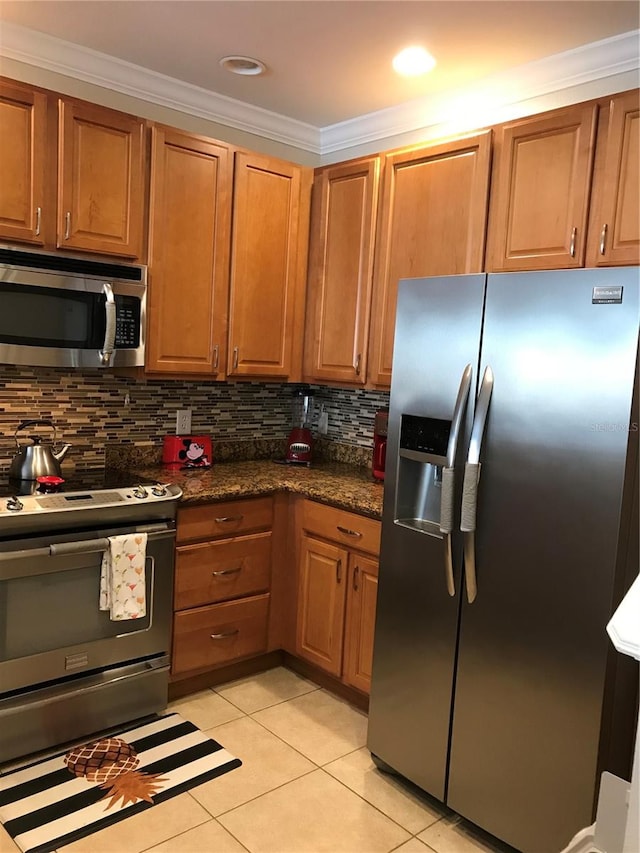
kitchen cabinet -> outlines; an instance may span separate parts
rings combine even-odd
[[[172,664],[172,679],[181,678],[267,651],[271,568],[271,531],[273,520],[273,497],[261,497],[182,508],[178,515],[174,601],[174,626]]]
[[[82,102],[59,99],[59,140],[57,246],[61,248],[87,251],[135,259],[142,255],[145,175],[144,121],[139,118]]]
[[[346,683],[366,693],[370,685],[377,584],[377,556],[379,552],[380,521],[303,499],[301,517],[298,575],[298,606],[296,644],[296,654]]]
[[[636,90],[611,97],[603,109],[599,125],[587,253],[587,266],[632,265],[640,263],[640,92]]]
[[[306,270],[311,170],[283,161],[245,151],[235,153],[231,259],[228,376],[296,380],[301,373],[304,314],[304,285]]]
[[[584,266],[587,218],[595,144],[597,105],[591,102],[504,124],[496,130],[488,240],[488,271],[548,269]]]
[[[0,238],[10,241],[25,242],[40,247],[44,245],[44,235],[42,215],[46,210],[45,185],[45,166],[47,151],[47,97],[45,93],[0,79],[0,122],[2,141],[0,148]]]
[[[491,130],[430,146],[387,153],[384,159],[383,182],[378,223],[374,279],[369,372],[369,382],[377,386],[389,386],[391,377],[397,283],[400,278],[479,272],[483,268],[491,151]]]
[[[146,369],[151,372],[190,373],[223,380],[226,372],[229,256],[232,177],[232,153],[227,146],[203,137],[160,126],[153,126],[152,134],[149,257],[149,333]]]
[[[0,238],[27,243],[50,250],[58,248],[136,259],[142,256],[145,179],[145,125],[142,119],[4,79],[0,83],[0,114],[3,142],[0,152]]]
[[[380,172],[380,158],[375,156],[316,170],[313,191],[311,216],[304,368],[305,379],[309,381],[334,381],[352,385],[364,385],[367,379],[368,347],[378,189]]]

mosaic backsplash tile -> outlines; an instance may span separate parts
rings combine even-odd
[[[248,458],[268,458],[287,436],[291,425],[291,385],[275,383],[217,383],[176,380],[137,379],[117,376],[110,372],[36,368],[0,365],[0,476],[5,476],[15,450],[14,432],[21,421],[32,419],[52,420],[56,426],[58,443],[67,442],[73,445],[63,466],[83,468],[104,466],[106,447],[129,445],[160,449],[164,434],[175,432],[176,409],[192,408],[192,433],[210,434],[219,451],[213,458]],[[358,465],[365,461],[372,446],[374,414],[377,409],[388,405],[389,393],[311,386],[315,396],[313,427],[315,434],[320,407],[324,406],[328,416],[328,433],[318,445],[324,458],[349,456]],[[332,443],[353,447],[352,453],[346,448],[331,450]]]

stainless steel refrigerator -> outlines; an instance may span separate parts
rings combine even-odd
[[[605,632],[606,623],[637,571],[638,461],[637,366],[640,287],[637,267],[479,275],[403,280],[399,289],[390,408],[368,746],[379,766],[402,774],[461,815],[524,853],[558,853],[577,831],[592,823],[599,776],[627,719],[633,732],[634,687],[622,679]]]

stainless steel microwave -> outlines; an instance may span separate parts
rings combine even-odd
[[[121,264],[0,247],[0,363],[40,366],[95,368],[143,366],[144,362],[146,309],[146,266]]]

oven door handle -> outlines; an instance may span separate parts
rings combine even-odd
[[[103,552],[109,549],[109,542],[108,538],[98,538],[91,540],[85,540],[74,542],[67,542],[52,544],[49,547],[49,554],[54,557],[58,556],[83,554],[88,553]]]

